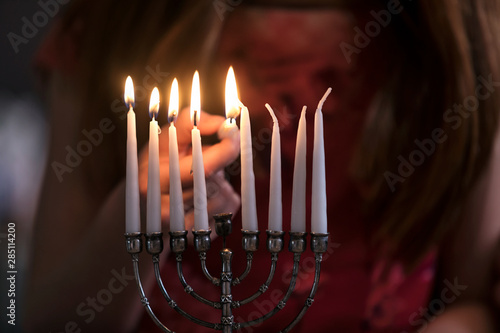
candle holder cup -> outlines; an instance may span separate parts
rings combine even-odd
[[[170,232],[170,249],[175,255],[177,266],[177,274],[185,292],[201,303],[220,311],[221,315],[221,321],[214,323],[205,321],[193,316],[178,306],[168,293],[163,284],[160,273],[159,256],[163,249],[163,236],[162,232],[145,234],[146,250],[152,257],[156,280],[164,297],[170,307],[197,325],[228,333],[247,327],[258,325],[271,317],[284,308],[294,289],[297,278],[301,254],[307,250],[307,232],[290,232],[289,251],[294,254],[292,276],[286,293],[276,307],[257,319],[245,322],[236,322],[232,312],[234,308],[238,308],[255,300],[267,290],[274,277],[279,254],[284,248],[285,243],[284,238],[285,232],[281,231],[267,230],[267,250],[271,256],[271,265],[268,277],[264,284],[250,296],[241,300],[234,300],[231,290],[234,286],[239,285],[249,275],[252,265],[253,255],[259,248],[259,231],[242,230],[242,247],[246,254],[246,270],[238,277],[233,278],[232,266],[233,254],[232,250],[226,247],[226,239],[232,232],[231,213],[226,213],[213,216],[216,222],[215,228],[217,235],[223,237],[223,247],[220,251],[222,265],[220,275],[216,277],[212,276],[208,270],[206,264],[207,253],[211,247],[211,230],[203,230],[193,231],[194,239],[194,246],[199,255],[202,270],[206,277],[211,283],[220,288],[220,300],[215,301],[209,300],[201,296],[187,283],[182,270],[183,254],[187,247],[187,237],[188,231],[180,231]],[[311,249],[315,256],[315,275],[311,290],[302,308],[299,312],[281,332],[288,332],[300,321],[313,302],[319,283],[321,263],[323,254],[327,250],[329,234],[311,233]],[[156,325],[164,332],[173,332],[156,317],[146,297],[139,274],[139,254],[142,250],[142,243],[143,239],[141,233],[125,233],[126,248],[132,259],[134,273],[142,304]]]

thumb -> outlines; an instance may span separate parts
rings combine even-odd
[[[203,160],[205,172],[205,176],[209,177],[218,171],[223,169],[231,163],[238,157],[240,148],[239,145],[240,140],[239,135],[232,135],[215,144],[210,146],[205,146],[203,150]],[[183,158],[180,161],[181,178],[183,183],[191,184],[192,180],[191,168],[192,168],[192,155],[188,155]]]

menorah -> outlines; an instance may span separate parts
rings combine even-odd
[[[292,275],[287,291],[276,307],[261,317],[251,321],[243,322],[235,322],[232,310],[254,301],[266,291],[274,277],[279,253],[283,250],[285,242],[284,237],[286,232],[280,231],[267,230],[267,249],[271,256],[271,263],[269,275],[264,284],[250,296],[241,300],[233,300],[232,288],[240,284],[250,274],[253,256],[259,246],[259,231],[242,230],[242,247],[246,254],[246,267],[239,277],[233,278],[232,265],[233,252],[226,245],[226,237],[232,233],[232,213],[214,215],[216,234],[223,238],[223,247],[220,252],[221,260],[221,270],[220,277],[215,277],[208,271],[206,263],[207,254],[211,246],[210,229],[206,230],[192,231],[194,238],[194,246],[199,255],[202,270],[207,279],[214,285],[220,288],[220,301],[209,300],[201,296],[187,283],[182,269],[183,253],[187,247],[187,239],[188,231],[169,232],[170,238],[170,250],[176,255],[177,273],[185,292],[201,303],[221,311],[221,321],[217,323],[208,322],[195,317],[180,308],[170,296],[163,284],[160,272],[159,256],[163,249],[163,232],[145,233],[146,250],[152,257],[153,266],[156,279],[162,293],[171,308],[198,325],[227,333],[246,327],[257,325],[270,318],[285,307],[287,301],[293,293],[298,274],[301,254],[306,250],[307,238],[307,232],[289,232],[290,236],[288,249],[293,255],[293,266]],[[281,332],[288,332],[299,322],[313,303],[318,287],[322,259],[328,245],[328,233],[316,233],[312,232],[310,242],[312,251],[315,257],[315,275],[311,290],[302,308],[299,312]],[[135,277],[142,303],[149,315],[158,327],[165,332],[173,332],[158,319],[154,313],[144,292],[139,272],[139,253],[142,252],[143,243],[142,232],[125,233],[127,251],[131,255]]]

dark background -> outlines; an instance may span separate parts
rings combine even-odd
[[[35,89],[32,61],[33,56],[54,20],[58,17],[66,5],[60,5],[54,0],[41,0],[44,4],[53,1],[59,5],[59,12],[52,18],[47,14],[47,23],[37,28],[38,32],[24,44],[20,44],[16,53],[7,35],[12,32],[22,37],[23,17],[33,24],[33,17],[39,11],[45,12],[37,0],[0,0],[0,202],[0,332],[22,332],[21,326],[23,321],[28,319],[23,317],[23,300],[29,265],[31,233],[42,176],[46,166],[47,138],[47,114]],[[7,226],[10,222],[15,224],[16,264],[16,326],[9,325],[6,308],[9,300],[7,295],[9,287],[7,283]]]

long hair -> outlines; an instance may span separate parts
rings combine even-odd
[[[382,52],[390,74],[385,80],[381,80],[379,92],[373,103],[358,153],[355,169],[363,184],[369,213],[375,219],[374,240],[389,246],[389,254],[401,259],[411,266],[432,247],[436,246],[443,237],[459,225],[466,201],[475,183],[487,165],[492,149],[498,121],[499,92],[484,82],[500,79],[498,67],[499,45],[494,36],[500,32],[500,27],[497,19],[500,7],[498,1],[466,1],[444,0],[434,1],[403,2],[405,9],[391,21],[384,44],[374,48]]]
[[[500,73],[497,65],[500,53],[498,41],[500,9],[499,1],[481,0],[424,0],[420,1],[401,1],[402,12],[392,16],[391,21],[356,58],[359,68],[369,68],[368,63],[376,61],[380,77],[365,76],[365,80],[377,80],[378,89],[372,102],[352,170],[363,191],[368,216],[374,221],[372,225],[374,242],[388,245],[388,253],[412,265],[458,223],[468,195],[487,164],[490,157],[498,120],[499,96],[497,91],[488,91],[491,87],[480,88],[483,97],[476,96],[478,87],[488,80],[500,80]],[[161,70],[177,76],[190,75],[196,66],[208,66],[217,41],[217,33],[222,24],[212,1],[125,1],[111,0],[95,2],[74,0],[64,19],[68,26],[78,18],[84,20],[86,29],[80,44],[80,75],[87,98],[88,108],[103,111],[86,114],[83,123],[93,123],[105,113],[116,116],[107,106],[122,93],[125,76],[129,74],[142,79],[146,74],[145,65],[154,66],[161,63]],[[352,12],[360,29],[375,19],[372,13],[387,8],[388,1],[248,1],[240,5],[339,6]],[[124,176],[123,167],[124,151],[114,156],[115,163],[109,163],[109,173],[113,173],[115,182]],[[123,129],[115,132],[116,141],[108,144],[119,148],[118,141],[123,142],[124,133]],[[139,144],[146,142],[146,133],[139,130]],[[139,121],[147,121],[147,115],[139,115]],[[160,47],[156,45],[160,39],[167,42]],[[165,88],[171,79],[159,83]],[[457,111],[456,106],[461,107],[466,111]],[[230,7],[224,14],[231,15]]]

